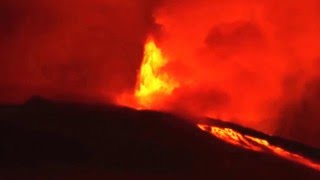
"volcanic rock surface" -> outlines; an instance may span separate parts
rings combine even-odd
[[[34,98],[22,105],[0,105],[0,164],[1,170],[0,179],[114,179],[199,179],[203,178],[220,179],[320,179],[320,172],[269,154],[254,152],[239,148],[226,143],[203,131],[198,128],[195,121],[165,113],[149,111],[139,111],[127,108],[110,105],[95,104],[89,105],[73,103],[52,102],[41,98]],[[205,123],[211,123],[223,127],[229,127],[261,137],[266,138],[270,141],[297,152],[303,153],[310,158],[319,159],[319,150],[280,138],[270,137],[258,132],[231,124],[207,119]]]

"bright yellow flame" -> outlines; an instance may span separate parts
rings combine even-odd
[[[144,56],[139,76],[138,77],[138,82],[137,87],[135,92],[135,96],[138,102],[138,104],[144,108],[149,108],[156,103],[157,100],[164,96],[170,95],[174,89],[179,85],[169,78],[167,74],[160,70],[167,64],[167,60],[163,55],[161,51],[156,45],[153,39],[150,37],[145,46]]]

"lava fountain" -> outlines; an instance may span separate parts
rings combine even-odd
[[[138,79],[137,87],[135,92],[135,96],[140,106],[145,108],[149,108],[158,101],[167,96],[171,94],[172,92],[179,84],[174,81],[165,73],[160,70],[167,64],[167,59],[163,55],[160,49],[156,45],[152,37],[151,37],[146,41],[144,56],[140,72]]]
[[[158,105],[167,97],[171,95],[174,89],[179,88],[179,83],[174,80],[164,71],[161,69],[169,62],[164,56],[160,48],[158,48],[153,38],[149,37],[146,42],[145,46],[144,55],[141,67],[138,76],[135,90],[134,95],[130,94],[122,94],[118,99],[118,104],[124,105],[138,109],[157,109]]]

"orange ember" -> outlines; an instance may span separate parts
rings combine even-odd
[[[202,130],[210,133],[216,137],[228,143],[247,149],[258,152],[261,152],[272,153],[286,159],[312,168],[320,171],[320,164],[313,161],[300,155],[290,152],[280,147],[271,144],[266,140],[246,135],[244,135],[238,132],[228,128],[223,128],[212,126],[200,124],[198,124],[198,127]]]

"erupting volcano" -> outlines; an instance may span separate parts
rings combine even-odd
[[[40,179],[97,179],[184,179],[188,178],[203,179],[214,177],[228,179],[320,179],[320,50],[320,0],[231,0],[227,1],[215,0],[66,0],[62,2],[55,0],[13,0],[1,0],[0,5],[0,164],[0,179],[23,179],[21,174],[26,173],[37,179],[48,171],[49,177],[40,177]],[[6,174],[20,177],[5,178]],[[63,173],[61,178],[56,172]]]
[[[146,41],[144,55],[139,75],[137,79],[137,84],[133,99],[137,101],[133,104],[129,104],[133,102],[118,102],[139,109],[151,109],[159,106],[164,99],[170,97],[174,89],[178,88],[179,83],[174,81],[166,72],[162,70],[169,61],[163,56],[161,49],[157,47],[152,37]],[[294,162],[299,163],[314,169],[320,171],[320,164],[302,156],[286,150],[280,147],[270,144],[267,140],[240,133],[230,128],[224,128],[201,124],[196,125],[202,130],[210,133],[216,137],[226,142],[245,149],[265,153],[273,153],[273,154]]]

